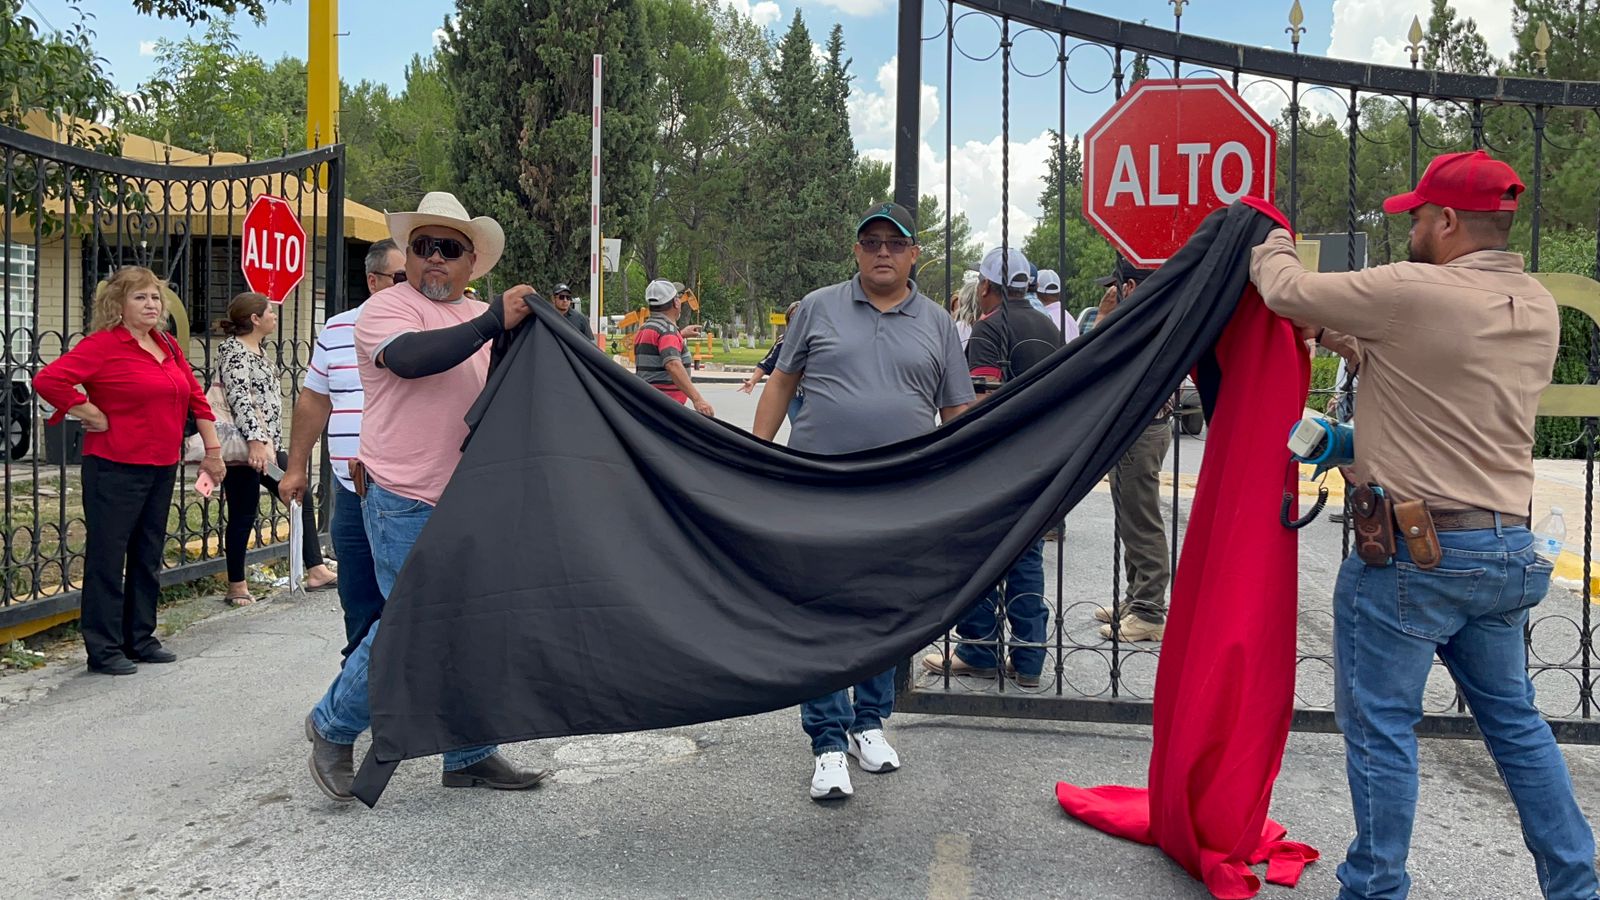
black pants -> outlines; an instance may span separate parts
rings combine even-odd
[[[276,479],[266,476],[247,465],[229,465],[223,481],[228,516],[224,537],[224,545],[229,582],[243,582],[246,576],[246,556],[250,535],[255,526],[259,509],[260,487],[264,484],[276,495],[278,486]],[[322,565],[323,561],[312,503],[305,501],[302,505],[304,562],[307,569]],[[280,450],[276,459],[280,468],[287,467],[287,454]]]
[[[81,466],[86,536],[84,584],[81,601],[81,629],[90,666],[103,667],[124,656],[135,658],[161,648],[154,634],[157,623],[158,581],[177,466],[133,465],[86,455]]]

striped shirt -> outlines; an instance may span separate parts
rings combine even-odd
[[[688,368],[691,361],[676,323],[662,315],[651,315],[636,334],[634,338],[635,372],[645,381],[679,402],[684,402],[686,396],[674,384],[665,367],[669,361],[676,360]]]
[[[354,340],[355,325],[361,311],[361,306],[329,318],[315,345],[309,367],[304,380],[304,388],[329,397],[332,405],[327,434],[328,446],[334,472],[341,485],[353,492],[354,486],[349,475],[349,462],[358,455],[364,397],[358,366]]]

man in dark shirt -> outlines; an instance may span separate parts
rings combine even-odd
[[[1161,508],[1161,469],[1174,437],[1169,422],[1174,406],[1168,402],[1109,474],[1117,532],[1121,540],[1126,587],[1125,596],[1118,608],[1098,606],[1093,616],[1103,624],[1098,631],[1103,638],[1132,642],[1159,641],[1163,639],[1171,571],[1170,557]],[[1150,275],[1152,270],[1138,269],[1119,256],[1113,273],[1095,282],[1106,289],[1092,327],[1100,323]]]
[[[956,627],[957,634],[968,643],[960,643],[948,659],[943,653],[929,654],[922,659],[925,669],[943,674],[947,664],[951,674],[992,678],[998,673],[999,661],[994,643],[999,636],[1001,603],[1010,626],[1012,647],[1008,674],[1025,688],[1039,685],[1046,652],[1043,647],[1047,634],[1047,610],[1044,600],[1043,539],[1033,543],[1007,573],[1003,590],[998,587],[976,604]],[[1026,299],[1031,267],[1021,252],[996,248],[980,263],[978,297],[983,315],[974,326],[966,350],[971,375],[980,390],[1012,380],[1065,345],[1060,330]],[[990,394],[979,393],[980,404]]]
[[[594,341],[594,333],[587,318],[576,307],[570,287],[565,284],[558,284],[552,296],[552,305],[568,324],[572,326],[592,342]]]

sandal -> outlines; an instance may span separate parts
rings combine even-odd
[[[252,605],[256,602],[255,598],[247,592],[240,594],[227,594],[224,599],[229,606],[236,608]]]
[[[334,577],[324,582],[317,584],[313,584],[308,578],[305,582],[305,590],[309,592],[321,591],[336,588],[338,584],[338,578],[336,574]]]

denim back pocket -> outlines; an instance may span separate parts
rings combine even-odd
[[[1535,555],[1532,562],[1524,566],[1512,566],[1510,571],[1514,572],[1520,567],[1523,573],[1523,583],[1520,595],[1505,598],[1509,607],[1501,616],[1508,625],[1519,625],[1524,623],[1528,611],[1542,601],[1548,593],[1551,585],[1554,563],[1542,556]],[[1508,584],[1508,588],[1514,587]]]
[[[1424,570],[1409,562],[1396,562],[1399,624],[1407,634],[1428,640],[1443,641],[1455,633],[1472,613],[1473,600],[1488,569],[1484,568],[1459,569],[1439,568]]]

